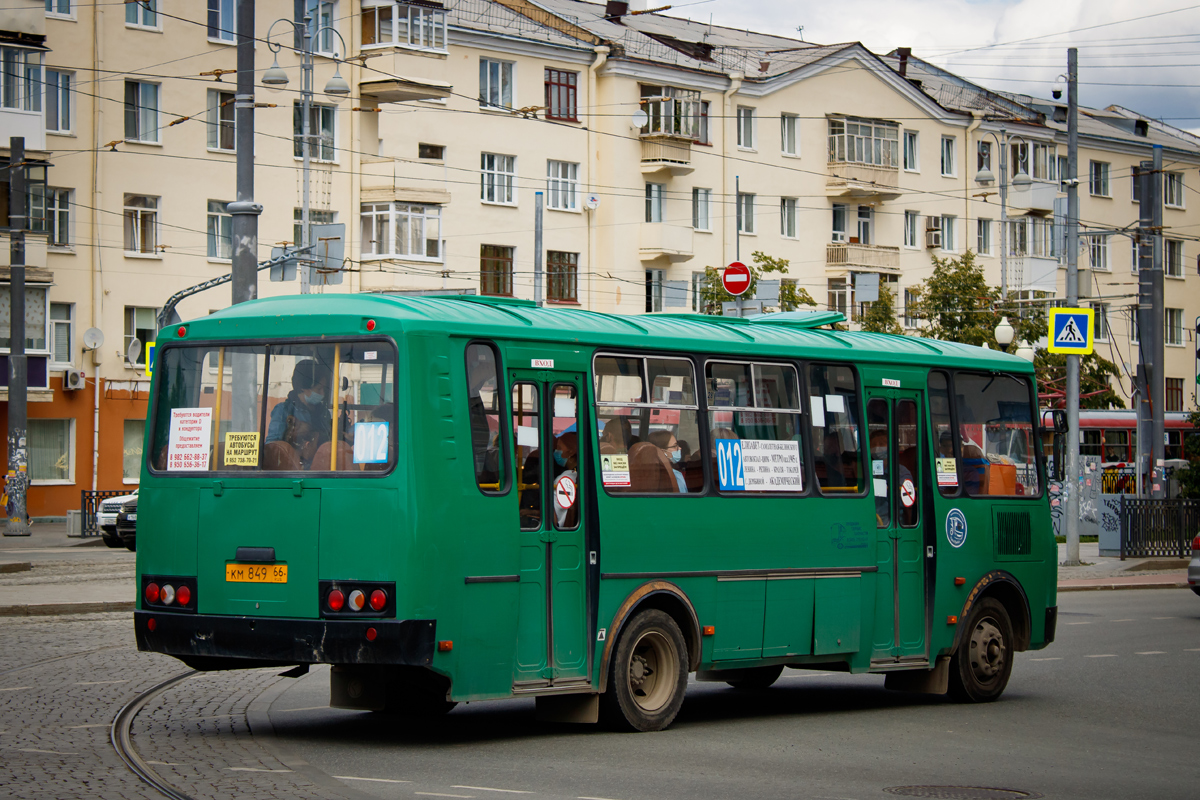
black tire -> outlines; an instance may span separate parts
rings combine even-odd
[[[102,539],[105,545],[109,548],[117,549],[124,546],[123,542],[119,538],[106,536],[102,536]]]
[[[1191,591],[1199,596],[1200,596],[1200,585],[1196,585],[1198,586],[1191,586]]]
[[[741,690],[765,690],[774,684],[783,672],[783,665],[776,665],[736,670],[738,676],[725,681],[733,688]]]
[[[132,552],[136,552],[136,540],[132,539],[129,539],[124,542],[126,549]]]
[[[1000,697],[1009,681],[1013,664],[1013,628],[1007,611],[998,600],[987,596],[975,604],[968,616],[960,645],[950,665],[949,692],[957,701],[976,703],[994,701]]]
[[[617,729],[647,732],[662,730],[674,720],[683,702],[689,668],[687,646],[679,627],[669,615],[657,609],[647,609],[634,616],[624,628],[614,650],[609,668],[607,691],[601,697],[601,709],[605,722]]]
[[[444,716],[456,707],[458,702],[447,700],[448,682],[428,670],[422,669],[400,667],[391,671],[387,678],[387,697],[383,714],[423,718],[434,718]]]

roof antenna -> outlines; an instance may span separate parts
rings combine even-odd
[[[803,37],[803,33],[804,27],[803,25],[796,27],[797,32],[800,34],[800,41],[804,41]]]

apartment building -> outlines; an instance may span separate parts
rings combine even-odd
[[[345,223],[347,258],[339,282],[314,287],[317,292],[462,291],[531,298],[539,259],[544,302],[618,313],[693,311],[704,270],[759,252],[790,260],[789,276],[821,303],[858,317],[858,276],[877,273],[907,312],[906,295],[932,273],[931,257],[977,252],[991,282],[1026,297],[1063,297],[1063,188],[1066,148],[1065,104],[988,90],[901,51],[878,56],[857,43],[821,45],[633,10],[626,3],[567,0],[303,0],[257,0],[256,35],[283,48],[257,47],[259,75],[277,61],[292,79],[282,91],[257,90],[255,145],[260,258],[280,243],[297,241],[302,185],[297,39],[293,22],[309,15],[314,33],[316,99],[309,179],[313,222]],[[223,206],[234,197],[234,2],[159,0],[114,6],[62,0],[15,0],[0,15],[3,45],[37,68],[5,81],[35,88],[2,94],[0,155],[17,132],[47,169],[39,196],[40,231],[29,236],[30,290],[44,292],[32,319],[47,335],[28,347],[46,360],[30,405],[34,516],[56,516],[77,505],[81,489],[136,486],[148,387],[143,353],[128,359],[129,343],[154,339],[156,311],[177,291],[228,273],[230,219]],[[1171,173],[1166,194],[1168,285],[1168,407],[1194,408],[1189,330],[1200,308],[1192,231],[1200,140],[1125,109],[1086,109],[1081,113],[1082,265],[1093,274],[1091,302],[1102,312],[1100,352],[1121,366],[1137,362],[1129,321],[1136,294],[1127,237],[1100,234],[1136,220],[1130,169],[1161,144]],[[229,304],[227,286],[185,298],[177,309],[186,320]],[[340,100],[319,92],[336,70],[350,82],[351,96]],[[1007,231],[1000,230],[1000,156],[1008,167]],[[272,283],[263,275],[260,295],[299,292],[298,282]],[[542,192],[543,248],[535,254],[535,203]],[[106,344],[85,352],[81,333],[95,326]],[[86,373],[85,389],[64,388],[70,369]]]

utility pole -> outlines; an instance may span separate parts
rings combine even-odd
[[[1001,260],[1001,297],[1003,301],[1007,301],[1008,263],[1008,244],[1009,230],[1007,208],[1008,182],[1008,174],[1007,163],[1009,146],[1008,145],[1006,128],[1001,126],[999,141],[998,141],[1000,152],[999,157],[1000,173],[999,192],[1001,204],[1000,252]]]
[[[310,193],[312,136],[311,125],[313,98],[313,64],[311,18],[307,12],[303,18],[301,66],[302,168],[301,242],[296,243],[302,248],[307,248],[311,243],[311,216]],[[311,262],[302,264],[300,270],[300,287],[301,295],[311,293]],[[312,252],[305,250],[306,257],[311,258]]]
[[[543,297],[542,293],[543,285],[543,210],[544,195],[542,191],[536,191],[535,196],[535,233],[533,291],[535,304],[539,307],[543,306]]]
[[[740,263],[740,236],[743,224],[741,217],[743,211],[740,200],[741,196],[740,191],[740,176],[735,176],[735,261]],[[736,316],[740,318],[743,316],[743,304],[742,297],[744,295],[740,294],[735,297]]]
[[[8,424],[7,441],[8,469],[6,487],[8,498],[5,536],[29,536],[30,532],[27,521],[28,454],[27,447],[27,362],[25,350],[25,231],[28,226],[24,137],[11,137],[9,173],[10,261],[10,344],[8,384]]]
[[[1162,146],[1154,145],[1152,161],[1141,161],[1138,177],[1140,181],[1138,275],[1139,290],[1137,319],[1139,358],[1137,379],[1139,392],[1138,415],[1139,451],[1149,458],[1148,470],[1149,496],[1156,499],[1164,498],[1164,405],[1165,385],[1163,363],[1165,355],[1164,294],[1162,239]]]
[[[1080,363],[1078,355],[1068,354],[1066,358],[1067,366],[1065,403],[1068,422],[1066,464],[1064,487],[1067,503],[1065,523],[1066,531],[1066,557],[1063,565],[1072,566],[1080,564],[1080,488],[1081,484],[1079,426]],[[1068,171],[1069,175],[1068,188],[1066,245],[1067,251],[1067,307],[1078,307],[1078,238],[1079,216],[1078,123],[1078,92],[1077,87],[1078,57],[1077,48],[1068,48]]]
[[[237,0],[236,22],[237,60],[237,84],[235,98],[236,151],[236,201],[227,205],[227,209],[232,217],[232,304],[249,301],[257,298],[257,249],[258,217],[262,211],[262,206],[254,202],[254,89],[255,77],[254,44],[255,0]]]

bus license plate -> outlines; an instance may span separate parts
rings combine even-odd
[[[261,565],[249,564],[237,564],[231,563],[226,565],[226,582],[276,583],[287,583],[288,567],[284,564]]]

